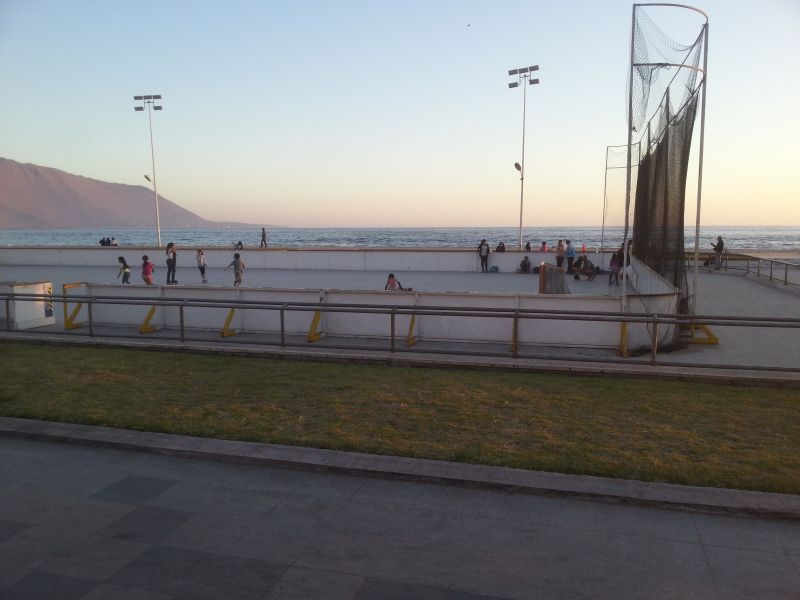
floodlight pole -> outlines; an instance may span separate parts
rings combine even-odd
[[[152,181],[154,192],[156,214],[157,236],[157,245],[161,248],[160,220],[159,203],[157,191],[156,175],[154,155],[154,148],[152,126],[152,109],[159,110],[163,110],[161,105],[155,106],[153,101],[161,99],[161,95],[154,95],[134,96],[134,100],[141,101],[143,105],[134,107],[135,111],[139,112],[143,111],[145,106],[147,106],[149,125],[151,152],[152,172],[153,177]]]
[[[707,19],[705,24],[704,47],[703,80],[700,132],[700,138],[698,158],[698,173],[696,219],[695,236],[694,261],[692,293],[692,300],[690,308],[692,314],[696,314],[699,250],[700,221],[701,217],[701,202],[703,175],[703,162],[706,106],[708,38],[709,26]]]
[[[520,172],[520,204],[519,227],[519,249],[523,250],[523,238],[522,234],[523,220],[524,184],[525,154],[526,114],[526,93],[527,85],[539,84],[539,79],[532,79],[530,76],[531,73],[539,70],[539,65],[529,66],[508,71],[509,76],[517,75],[519,80],[508,84],[509,88],[514,88],[522,85],[523,89],[523,110],[522,133],[522,150],[521,163],[518,169]]]

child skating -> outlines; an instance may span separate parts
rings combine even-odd
[[[245,268],[245,263],[241,258],[239,253],[234,253],[234,259],[228,266],[223,269],[226,271],[233,266],[235,279],[234,283],[234,287],[240,286],[242,279],[243,272]]]

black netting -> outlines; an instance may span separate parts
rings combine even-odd
[[[639,164],[634,209],[633,238],[634,255],[681,291],[680,312],[687,312],[688,289],[684,256],[684,214],[686,182],[698,93],[691,96],[678,114],[671,118],[665,107],[661,120],[664,124],[660,137],[648,140],[647,146],[648,150]]]
[[[633,254],[678,289],[682,296],[677,310],[688,313],[688,290],[684,252],[684,214],[686,183],[693,129],[700,90],[705,81],[698,83],[699,63],[702,53],[705,28],[688,44],[680,44],[658,28],[641,6],[637,5],[634,10],[633,52],[631,69],[630,124],[639,141],[634,143],[640,150],[640,161],[631,160],[631,169],[636,175],[633,197]],[[628,223],[626,210],[626,237]]]

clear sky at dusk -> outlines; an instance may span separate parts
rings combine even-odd
[[[632,3],[612,0],[566,2],[409,0],[403,1],[216,1],[0,0],[0,156],[104,180],[140,185],[151,170],[147,114],[133,112],[135,94],[161,93],[165,110],[153,116],[159,193],[206,218],[305,227],[517,226],[520,183],[513,164],[521,158],[522,92],[508,89],[507,69],[539,63],[541,84],[528,88],[525,226],[600,225],[602,211],[605,147],[626,142],[626,81]],[[702,223],[706,225],[800,225],[800,172],[797,145],[800,133],[800,1],[707,0],[695,5],[710,14],[709,83]],[[696,36],[702,20],[661,11],[651,13],[665,28]],[[687,224],[694,221],[694,177],[687,194]],[[622,220],[621,207],[612,206],[611,222]]]

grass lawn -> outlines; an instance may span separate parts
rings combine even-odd
[[[635,379],[338,364],[171,352],[15,344],[0,344],[0,415],[240,440],[266,442],[644,480],[800,494],[800,393],[796,390]]]

